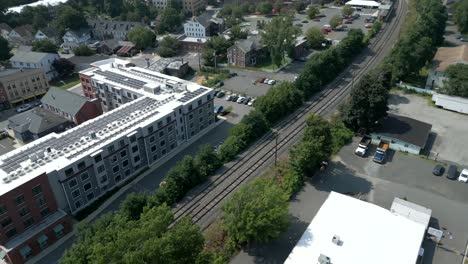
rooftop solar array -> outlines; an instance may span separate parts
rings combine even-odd
[[[143,86],[147,84],[147,82],[146,82],[119,74],[114,72],[108,71],[96,70],[94,73],[105,77],[107,80],[120,84],[137,89],[141,89]]]
[[[148,97],[144,97],[140,100],[137,100],[127,105],[123,106],[116,111],[110,112],[90,122],[87,122],[77,127],[68,133],[62,134],[56,138],[50,137],[44,141],[37,143],[33,142],[31,147],[27,148],[23,151],[7,157],[0,166],[0,169],[4,170],[7,174],[21,168],[20,162],[21,163],[28,160],[32,154],[37,154],[44,153],[48,147],[58,151],[61,151],[81,141],[87,140],[91,140],[90,133],[95,132],[102,131],[114,122],[122,121],[127,118],[133,120],[132,115],[133,113],[141,111],[151,106],[155,107],[167,102],[160,102]],[[92,147],[101,143],[108,138],[103,138],[99,141],[92,144],[94,145],[79,149],[69,156],[70,159],[78,156],[87,151]],[[158,113],[158,111],[147,117],[148,118]],[[147,118],[140,121],[141,122]]]
[[[177,100],[184,103],[191,100],[192,99],[198,96],[208,90],[208,89],[200,87],[196,90],[192,92],[188,92],[184,94],[184,96]]]

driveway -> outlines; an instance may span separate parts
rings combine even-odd
[[[441,177],[437,177],[430,174],[435,162],[418,157],[398,152],[391,155],[389,162],[384,165],[374,164],[370,157],[362,158],[352,154],[359,140],[355,138],[353,143],[344,147],[331,163],[329,169],[307,181],[302,191],[293,198],[290,204],[291,224],[288,230],[282,234],[280,238],[265,245],[253,245],[242,251],[232,259],[231,263],[241,264],[250,263],[283,263],[331,191],[344,193],[348,192],[360,194],[368,201],[384,208],[389,209],[395,197],[405,198],[410,201],[428,208],[432,209],[432,217],[430,225],[436,228],[445,229],[445,235],[438,249],[433,242],[426,241],[422,244],[425,249],[424,263],[461,263],[463,257],[460,252],[464,252],[468,237],[468,230],[465,224],[468,220],[468,195],[465,189],[467,185]]]
[[[432,128],[435,138],[431,151],[438,153],[438,158],[444,160],[454,162],[468,167],[468,138],[467,134],[468,128],[468,115],[461,114],[441,109],[430,105],[429,98],[411,94],[405,94],[399,91],[395,91],[391,96],[389,100],[389,104],[390,112],[399,115],[410,117],[427,123],[432,124]]]

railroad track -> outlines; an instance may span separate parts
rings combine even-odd
[[[331,111],[346,98],[352,86],[352,81],[346,79],[351,74],[356,83],[370,69],[380,63],[385,54],[384,50],[390,48],[391,41],[395,33],[401,27],[402,18],[406,13],[405,0],[399,0],[396,15],[389,24],[385,24],[383,31],[373,41],[364,52],[355,59],[364,64],[357,70],[354,63],[349,66],[331,83],[292,114],[283,120],[273,128],[281,138],[275,138],[275,134],[270,132],[265,135],[246,151],[234,162],[228,163],[228,168],[218,175],[212,177],[211,181],[202,185],[198,191],[178,204],[174,209],[174,223],[178,222],[183,216],[190,216],[192,220],[203,228],[208,227],[211,222],[209,217],[215,215],[221,203],[233,193],[244,183],[254,176],[265,166],[274,160],[276,148],[277,153],[281,153],[289,148],[300,136],[305,128],[305,120],[310,113],[325,115]]]

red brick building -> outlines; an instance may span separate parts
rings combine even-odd
[[[44,108],[49,110],[56,114],[65,118],[73,122],[78,125],[88,120],[95,118],[103,113],[101,105],[99,99],[96,98],[92,99],[58,88],[52,87],[42,99],[41,101]]]
[[[13,180],[8,181],[3,181],[0,185],[0,230],[0,256],[3,261],[9,263],[23,263],[57,241],[59,239],[72,230],[72,223],[70,217],[58,207],[46,174],[45,173],[35,177],[23,176]]]
[[[236,41],[232,47],[228,48],[227,53],[228,63],[240,67],[245,67],[254,66],[264,57],[265,53],[265,46],[261,44],[261,39],[259,35],[253,36],[246,39]]]

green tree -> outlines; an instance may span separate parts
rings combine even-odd
[[[342,20],[341,16],[337,15],[333,16],[330,20],[329,23],[332,28],[336,28],[337,27],[341,24],[342,24]]]
[[[32,47],[32,51],[48,53],[57,53],[58,51],[58,46],[48,39],[45,39],[37,41],[34,42]]]
[[[468,33],[468,0],[461,0],[455,4],[454,20],[457,25],[460,32],[466,34],[464,33]]]
[[[342,15],[347,16],[349,16],[353,14],[355,10],[354,9],[354,8],[349,5],[345,5],[344,7],[343,5],[342,11]]]
[[[171,36],[165,36],[161,41],[157,50],[157,53],[162,57],[172,57],[176,55],[180,48],[180,45],[178,40]]]
[[[154,46],[156,40],[156,36],[153,31],[149,29],[144,27],[139,26],[134,28],[128,33],[128,39],[135,44],[135,47],[139,50],[150,47]]]
[[[69,75],[73,73],[75,68],[75,64],[68,60],[64,58],[59,58],[52,63],[52,65],[61,77],[64,77]]]
[[[325,39],[324,35],[323,34],[320,29],[316,27],[313,27],[306,31],[306,38],[308,46],[315,49],[319,49],[322,48],[322,43],[324,43]]]
[[[468,64],[457,63],[459,64],[450,65],[445,71],[445,73],[448,78],[444,83],[444,88],[443,86],[442,92],[446,93],[450,95],[459,96],[463,97],[468,98]]]
[[[95,51],[94,51],[87,46],[85,45],[81,45],[79,46],[72,49],[72,50],[75,56],[91,56],[95,54]]]
[[[267,242],[278,237],[288,226],[288,194],[271,180],[259,178],[240,188],[233,196],[223,207],[223,222],[226,228],[228,235],[239,245],[246,243],[255,241],[262,242]]]
[[[246,39],[248,34],[247,33],[247,32],[242,30],[240,26],[241,25],[236,25],[232,27],[230,31],[230,37],[231,37],[233,41],[240,39]]]
[[[295,1],[297,2],[293,2],[292,6],[297,12],[301,12],[301,11],[305,10],[306,6],[306,4],[302,1]]]
[[[310,19],[312,19],[316,18],[316,16],[320,14],[320,12],[318,8],[314,7],[309,7],[308,11],[307,9],[307,14]]]
[[[303,141],[313,141],[318,143],[322,146],[322,150],[326,155],[330,155],[332,151],[332,141],[331,128],[329,122],[321,117],[317,115],[310,115],[306,122],[306,127],[303,138]]]
[[[160,17],[161,19],[159,24],[157,28],[158,33],[171,32],[173,32],[177,30],[180,26],[183,20],[183,14],[176,9],[170,7],[166,7],[162,12]]]
[[[262,2],[258,5],[257,6],[257,11],[263,14],[270,14],[272,12],[273,6],[270,2]]]
[[[231,42],[227,40],[222,36],[215,36],[211,38],[206,42],[206,47],[215,51],[216,55],[221,56],[226,56],[227,50],[232,44]]]
[[[203,59],[204,65],[209,66],[214,66],[215,50],[210,48],[204,48],[201,55],[202,59]]]
[[[222,163],[221,161],[214,151],[212,147],[213,146],[206,144],[208,145],[205,145],[201,146],[194,159],[194,163],[199,173],[201,178],[204,179],[213,174],[217,169],[221,167]]]
[[[345,126],[341,119],[334,117],[331,122],[332,145],[332,153],[337,153],[343,146],[351,141],[354,135],[354,132]]]
[[[0,61],[4,61],[7,60],[12,57],[12,54],[10,53],[11,49],[9,45],[9,43],[6,39],[1,36],[0,37]]]
[[[78,30],[84,27],[87,27],[87,22],[86,22],[84,14],[79,10],[75,9],[68,5],[62,5],[58,8],[57,12],[57,16],[55,21],[58,28],[62,30],[63,31],[67,29],[76,30]]]
[[[143,208],[147,205],[148,201],[148,197],[145,193],[141,193],[133,192],[134,193],[130,193],[120,205],[120,213],[125,217],[130,220],[136,220],[140,219],[140,216],[143,211]]]
[[[349,102],[343,106],[341,111],[342,113],[343,122],[350,128],[356,131],[361,128],[371,131],[378,120],[387,115],[388,105],[387,107],[388,94],[390,86],[388,80],[388,73],[384,72],[380,69],[377,69],[366,74],[362,78],[354,87],[351,91]]]
[[[262,32],[262,43],[268,47],[270,51],[270,55],[272,59],[277,66],[280,66],[283,58],[283,54],[292,47],[295,43],[296,39],[296,35],[299,34],[300,30],[299,28],[293,26],[292,19],[291,17],[274,17],[269,23],[265,25],[264,32]]]

